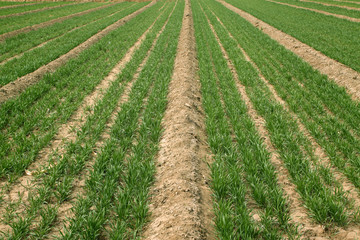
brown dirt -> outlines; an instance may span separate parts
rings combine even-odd
[[[49,63],[41,67],[35,71],[24,76],[19,78],[13,82],[10,83],[0,88],[0,103],[4,102],[10,98],[15,97],[28,87],[33,84],[40,80],[44,74],[55,71],[56,69],[64,64],[71,59],[76,57],[83,51],[93,45],[110,32],[118,28],[123,25],[128,21],[144,11],[156,3],[154,1],[144,7],[125,17],[119,20],[113,24],[107,27],[90,38],[67,53],[63,55]]]
[[[214,239],[214,232],[212,226],[213,213],[211,211],[212,207],[211,192],[208,186],[209,177],[210,173],[207,164],[209,160],[209,150],[207,146],[203,120],[204,116],[201,106],[200,84],[196,74],[197,67],[193,24],[190,3],[186,0],[182,26],[172,80],[169,87],[168,104],[162,124],[164,131],[160,143],[160,150],[157,157],[156,165],[157,171],[155,184],[151,191],[152,194],[150,208],[152,215],[144,233],[144,239]]]
[[[42,3],[40,2],[36,3],[32,3],[24,4],[13,5],[0,7],[0,11],[2,9],[14,8],[18,7],[29,6],[34,5]]]
[[[0,65],[2,65],[16,58],[20,58],[21,57],[26,53],[38,48],[40,48],[47,44],[48,43],[61,37],[78,29],[86,26],[91,23],[95,22],[104,18],[107,17],[113,16],[113,15],[125,10],[126,9],[131,7],[134,5],[131,5],[127,7],[117,11],[111,14],[86,23],[86,24],[76,27],[60,35],[46,41],[40,44],[25,51],[21,53],[14,56],[8,58],[0,62]]]
[[[342,8],[350,10],[355,10],[360,11],[360,8],[354,7],[345,6],[333,4],[326,3],[314,1],[306,0],[300,0],[298,1],[304,2],[308,2],[315,3],[326,6],[330,6]]]
[[[78,4],[79,3],[69,3],[71,4],[59,5],[60,6],[47,7],[39,9],[17,13],[1,16],[0,15],[0,19],[10,17],[19,16],[27,14],[39,12],[43,11],[57,8],[66,6]]]
[[[286,3],[273,1],[274,0],[266,0],[266,1],[274,3],[291,7],[295,7],[294,8],[307,10],[319,13],[330,16],[333,16],[339,18],[348,20],[354,22],[360,22],[360,19],[338,14],[336,14],[324,11],[310,8],[304,7],[299,6]]]
[[[321,225],[316,225],[312,223],[311,219],[306,216],[307,211],[304,207],[300,206],[299,196],[294,185],[289,182],[290,177],[287,170],[283,167],[279,156],[271,142],[268,132],[265,127],[265,120],[255,112],[254,108],[247,95],[244,87],[239,83],[236,71],[231,61],[229,65],[238,83],[238,88],[248,107],[250,115],[254,121],[262,138],[265,139],[265,145],[272,154],[271,159],[278,172],[279,184],[284,187],[285,191],[290,198],[291,204],[291,216],[295,225],[300,223],[303,227],[301,231],[306,237],[325,237],[330,235],[326,233]],[[332,165],[329,158],[325,152],[312,136],[299,119],[295,113],[290,110],[287,104],[277,93],[275,89],[263,75],[258,67],[251,59],[242,47],[239,44],[238,47],[244,55],[246,60],[251,63],[253,67],[257,69],[259,76],[267,86],[275,98],[292,117],[296,120],[300,130],[309,140],[314,150],[314,154],[319,161],[318,163],[326,167],[329,167],[335,178],[341,185],[343,189],[348,193],[348,198],[353,201],[356,208],[360,208],[360,198],[355,186],[340,172],[335,168]],[[336,237],[335,239],[352,239],[351,237],[354,233],[360,235],[360,231],[355,227],[350,226],[348,229],[340,229],[339,232],[341,238]],[[226,59],[229,59],[223,47],[221,46],[225,55]],[[297,201],[295,209],[292,205],[296,203],[293,201]],[[226,28],[220,20],[220,19],[217,20]],[[229,31],[229,36],[235,39],[230,33]],[[291,190],[288,189],[291,185]]]
[[[321,73],[326,75],[337,84],[346,88],[347,92],[351,95],[354,100],[360,100],[360,74],[356,71],[347,66],[332,59],[322,53],[303,43],[291,36],[277,29],[244,11],[237,8],[221,0],[219,0],[224,6],[238,14],[249,22],[254,26],[262,30],[266,34],[289,50],[296,54],[309,64],[315,69],[319,70]]]
[[[34,25],[26,27],[16,30],[6,33],[0,35],[0,41],[4,41],[6,39],[17,35],[21,33],[24,33],[42,28],[58,23],[73,17],[79,16],[98,10],[108,7],[109,7],[109,4],[106,4],[106,5],[90,9],[87,10],[62,17],[58,18],[48,21]]]

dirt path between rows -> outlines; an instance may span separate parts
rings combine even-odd
[[[22,4],[18,4],[7,6],[0,7],[0,10],[4,9],[13,8],[19,7],[28,6],[39,4],[43,3],[42,2],[38,2],[36,3]]]
[[[10,98],[18,95],[28,87],[34,84],[41,79],[43,75],[49,72],[54,72],[58,68],[64,64],[71,59],[77,57],[80,53],[94,44],[110,32],[116,29],[125,24],[125,23],[155,4],[155,1],[152,1],[151,3],[136,11],[112,24],[107,27],[76,47],[65,54],[56,59],[49,63],[41,67],[35,71],[24,76],[0,88],[0,103],[4,102]]]
[[[300,231],[305,237],[329,237],[330,233],[325,232],[323,227],[321,225],[315,224],[312,221],[307,215],[307,211],[302,205],[300,201],[301,197],[296,191],[295,185],[289,181],[290,176],[281,159],[271,141],[265,125],[265,121],[262,117],[258,115],[246,93],[245,87],[240,84],[235,68],[232,64],[217,35],[214,33],[217,38],[225,57],[229,63],[229,67],[232,71],[237,82],[238,88],[249,110],[249,114],[255,123],[255,125],[264,141],[267,149],[271,154],[271,161],[275,167],[278,173],[278,182],[283,188],[290,200],[290,210],[292,219],[295,224],[302,224]],[[258,75],[269,89],[276,101],[282,105],[283,109],[289,113],[296,122],[300,130],[309,140],[314,150],[314,154],[319,161],[318,163],[326,167],[329,167],[336,180],[340,183],[344,191],[348,192],[348,196],[356,208],[360,208],[360,198],[355,186],[340,172],[334,167],[332,165],[328,156],[324,150],[316,141],[294,112],[290,110],[289,106],[287,104],[278,94],[274,87],[264,76],[258,67],[242,47],[238,44],[237,46],[241,51],[248,62],[258,71]],[[346,229],[338,229],[339,231],[337,239],[351,239],[354,234],[360,235],[360,233],[356,226],[350,226]],[[218,17],[217,19],[228,32],[229,36],[236,41],[236,40],[221,21]]]
[[[197,64],[196,60],[195,41],[192,16],[189,0],[185,0],[185,7],[172,80],[169,87],[168,104],[162,123],[164,131],[160,143],[160,149],[157,157],[155,182],[151,191],[150,208],[151,213],[150,222],[145,228],[144,239],[214,239],[211,192],[208,185],[210,175],[207,163],[210,157],[210,151],[206,143],[204,116],[201,105],[200,82],[196,75]]]
[[[264,1],[271,2],[277,4],[283,5],[299,9],[307,10],[319,13],[330,16],[336,17],[342,19],[348,20],[354,22],[360,22],[360,20],[359,18],[355,18],[343,15],[332,13],[320,10],[304,7],[299,6],[286,3],[274,1],[272,0],[266,0]]]
[[[327,75],[332,80],[339,85],[346,88],[347,91],[353,99],[359,101],[360,99],[360,73],[345,65],[340,63],[309,46],[301,42],[295,38],[256,18],[250,14],[231,5],[221,0],[217,0],[226,7],[238,14],[249,22],[283,46],[297,55],[309,64],[315,69],[319,70],[321,73]]]
[[[346,9],[351,10],[355,10],[360,11],[360,8],[345,6],[333,4],[326,3],[314,1],[306,0],[298,0],[301,2],[305,2],[314,3],[326,6],[337,7]]]
[[[106,4],[106,5],[94,8],[93,8],[80,12],[65,16],[48,21],[33,25],[9,32],[5,33],[0,35],[0,41],[4,41],[6,39],[17,35],[21,33],[25,33],[31,31],[32,31],[49,26],[77,16],[85,15],[86,14],[95,11],[108,7],[109,7],[109,4]],[[112,5],[114,4],[110,4],[110,6]]]
[[[43,11],[57,8],[67,6],[75,5],[76,4],[80,4],[78,3],[71,3],[69,4],[61,5],[57,6],[49,7],[42,8],[28,11],[17,13],[6,15],[0,16],[0,19],[11,17],[24,15],[27,14],[39,12]]]

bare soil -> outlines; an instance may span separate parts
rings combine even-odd
[[[146,228],[144,234],[144,239],[214,239],[211,193],[208,185],[210,173],[207,164],[210,158],[210,152],[206,143],[206,139],[204,123],[204,115],[201,105],[200,83],[196,73],[197,67],[193,23],[190,2],[186,0],[185,10],[172,80],[169,87],[168,104],[162,124],[164,131],[160,143],[160,149],[156,162],[156,180],[151,192],[150,207],[151,215],[150,222]]]
[[[118,28],[123,25],[128,21],[156,3],[154,1],[144,7],[125,17],[119,20],[113,24],[107,27],[90,38],[67,53],[63,55],[49,63],[41,67],[35,71],[24,76],[0,88],[0,103],[18,95],[28,87],[34,84],[40,80],[42,76],[49,72],[54,72],[58,68],[64,64],[71,59],[77,57],[80,53],[94,44],[110,32]]]
[[[324,11],[310,8],[304,7],[299,6],[286,3],[282,2],[278,2],[271,0],[266,0],[266,1],[274,3],[291,7],[295,7],[294,8],[307,10],[319,13],[330,16],[333,16],[339,18],[348,20],[354,22],[360,22],[360,19],[338,14],[336,14]]]
[[[351,68],[329,57],[309,46],[301,42],[295,38],[256,18],[250,14],[227,3],[223,1],[219,0],[222,4],[248,21],[254,26],[261,30],[283,46],[297,55],[309,64],[315,69],[326,75],[337,84],[344,87],[354,100],[360,101],[360,74]]]

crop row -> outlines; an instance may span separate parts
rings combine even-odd
[[[65,239],[80,239],[89,236],[97,236],[104,233],[103,227],[105,223],[109,225],[111,230],[107,234],[113,239],[123,239],[134,238],[140,234],[148,215],[148,191],[153,179],[154,167],[153,159],[158,150],[157,147],[161,132],[161,120],[165,109],[168,85],[171,78],[177,45],[177,41],[171,41],[178,38],[183,10],[183,3],[179,3],[160,37],[155,47],[132,89],[128,102],[124,104],[112,129],[110,140],[106,143],[100,155],[97,159],[86,185],[87,194],[85,198],[78,200],[75,209],[75,217],[70,220],[70,224],[64,236]],[[94,222],[94,227],[83,230],[90,220]],[[139,125],[139,116],[142,112],[142,117]]]
[[[103,18],[122,10],[124,8],[132,5],[133,3],[124,2],[85,14],[80,16],[76,16],[58,23],[56,23],[50,26],[31,31],[27,33],[21,33],[13,37],[5,39],[6,40],[0,43],[0,61],[3,61],[18,54],[28,50],[45,42],[51,40],[60,36],[76,28],[81,27],[99,19]]]
[[[344,6],[359,8],[359,7],[358,3],[357,5],[355,0],[353,3],[350,1],[342,1],[326,0],[313,0],[311,1],[322,3],[326,3],[335,5]]]
[[[355,18],[360,18],[360,12],[356,10],[352,10],[341,8],[334,6],[326,6],[319,4],[311,2],[307,2],[288,0],[277,0],[274,2],[286,3],[297,6],[304,7],[308,8],[313,9],[319,10],[331,13],[338,14]]]
[[[114,184],[114,178],[124,170],[119,168],[125,165],[114,162],[121,163],[121,156],[125,157],[125,153],[133,147],[134,151],[133,161],[137,161],[151,158],[156,152],[156,147],[152,146],[156,143],[160,133],[161,108],[163,112],[166,95],[166,79],[171,73],[171,64],[165,67],[160,67],[164,57],[171,59],[174,50],[163,56],[169,40],[170,30],[159,38],[159,42],[145,67],[133,86],[127,102],[122,104],[121,108],[111,132],[111,139],[107,141],[98,156],[87,185],[89,192],[85,199],[80,199],[77,211],[87,206],[84,202],[94,200],[91,204],[105,204],[108,196],[104,195],[98,200],[92,198],[99,198],[102,194],[92,194],[91,190],[99,189],[101,192],[114,194],[116,189],[112,188],[111,192],[103,191]],[[87,120],[85,124],[79,132],[77,140],[73,143],[69,143],[66,152],[63,157],[56,157],[56,153],[50,161],[55,167],[48,169],[47,174],[42,175],[43,186],[38,190],[39,198],[33,199],[28,210],[29,217],[13,223],[17,227],[19,222],[31,223],[34,216],[34,209],[38,209],[40,204],[55,195],[59,204],[68,199],[73,180],[82,170],[84,166],[91,156],[95,144],[104,130],[110,114],[114,111],[119,98],[123,92],[126,85],[131,79],[152,44],[156,34],[164,23],[174,5],[173,2],[150,31],[141,47],[135,54],[132,59],[109,89],[102,99],[94,106],[94,113]],[[96,236],[99,232],[100,225],[87,226],[86,232],[82,227],[89,217],[90,222],[94,215],[102,215],[109,206],[101,205],[101,209],[97,209],[89,216],[84,216],[85,212],[79,212],[80,218],[74,219],[68,230],[63,237],[71,239],[81,236]],[[143,177],[143,183],[139,182],[137,176],[133,174],[129,177],[134,177],[134,184],[140,184],[141,188],[128,186],[131,192],[125,192],[132,197],[136,197],[143,202],[147,200],[146,196],[132,191],[143,192],[151,179],[152,171],[146,172],[151,165],[149,161],[147,167],[140,169],[138,165],[143,166],[141,162],[133,162],[136,166],[132,171],[145,171],[148,177]],[[138,111],[144,108],[143,99],[149,94],[146,110]],[[140,112],[144,112],[142,119],[142,125],[138,127]],[[173,18],[169,23],[169,29],[179,19]],[[143,140],[137,140],[137,145],[133,142],[138,130],[138,137]],[[112,173],[107,172],[107,176],[102,179],[104,168]],[[131,222],[122,220],[122,226],[125,222],[131,228]],[[53,206],[51,212],[56,212],[56,206]],[[132,209],[132,211],[143,211],[145,209]],[[121,234],[118,228],[113,234]],[[147,207],[143,203],[138,207]],[[141,216],[143,223],[146,216]],[[100,218],[96,218],[100,222],[104,220]],[[116,165],[103,165],[112,163]],[[174,13],[178,15],[180,10]],[[130,212],[128,217],[133,216]],[[136,228],[133,232],[140,230]],[[120,207],[129,206],[127,204]],[[100,184],[104,184],[103,188]]]
[[[18,5],[24,5],[24,2],[13,2],[4,1],[0,2],[0,7],[14,6],[15,7],[22,7],[20,6],[15,6]]]
[[[81,3],[73,5],[64,6],[60,8],[46,10],[46,11],[29,14],[18,16],[11,17],[0,19],[0,23],[1,27],[0,34],[6,33],[12,31],[22,28],[54,19],[72,14],[87,10],[93,8],[108,4],[110,3],[99,3],[92,2],[88,3]]]
[[[46,146],[56,132],[59,124],[66,122],[85,96],[90,93],[103,77],[134,42],[145,29],[149,27],[150,23],[156,14],[156,7],[146,14],[141,14],[121,27],[111,32],[97,43],[81,53],[77,58],[71,60],[52,74],[49,74],[44,77],[35,85],[29,88],[22,94],[16,98],[3,103],[0,107],[1,117],[1,157],[3,160],[0,167],[1,177],[8,176],[9,179],[16,175],[21,175],[24,170],[36,157],[39,150]],[[123,41],[115,41],[116,37],[121,36]],[[139,26],[140,24],[136,21],[143,21],[143,25]],[[144,16],[148,16],[149,20],[144,20]]]
[[[103,29],[124,17],[146,5],[148,2],[131,5],[129,8],[123,6],[123,10],[111,16],[95,21],[73,31],[67,33],[57,38],[41,47],[25,53],[21,57],[13,59],[0,66],[0,86],[3,86],[10,82],[14,81],[18,78],[34,71],[40,67],[58,58]]]
[[[331,224],[344,225],[356,218],[351,201],[332,174],[332,169],[322,165],[314,154],[310,141],[287,110],[278,102],[258,75],[257,70],[247,61],[238,45],[242,46],[260,69],[261,73],[265,76],[289,105],[290,109],[297,114],[321,146],[325,149],[334,165],[356,185],[359,178],[357,174],[358,170],[357,141],[352,132],[358,133],[357,125],[351,119],[357,115],[358,107],[350,98],[344,90],[313,70],[306,64],[234,13],[215,1],[210,1],[201,5],[236,70],[240,82],[244,87],[257,113],[263,118],[271,139],[291,177],[310,215],[318,222],[325,225]],[[260,235],[278,237],[277,227],[291,235],[296,232],[289,222],[289,211],[281,190],[276,187],[275,173],[269,162],[269,158],[246,112],[246,108],[237,92],[234,80],[218,45],[209,27],[205,28],[206,21],[203,15],[201,22],[195,25],[200,65],[200,75],[204,85],[204,106],[208,116],[207,124],[210,146],[215,154],[215,163],[212,168],[213,188],[217,202],[215,208],[217,216],[216,224],[219,234],[225,238],[230,238],[251,237]],[[249,211],[246,207],[247,185],[251,189],[253,198],[263,210],[259,227],[249,216]],[[334,110],[334,115],[329,115],[324,109]],[[250,165],[263,159],[256,168]],[[238,146],[233,146],[232,137],[238,142]],[[194,8],[194,14],[200,14],[201,10]],[[201,37],[200,31],[207,31],[207,35]],[[338,140],[345,137],[346,144]],[[255,174],[252,169],[258,169],[260,173]],[[249,150],[256,145],[257,151]],[[245,177],[237,176],[240,171]],[[331,154],[338,154],[336,160]],[[261,171],[266,165],[269,169]],[[219,87],[219,94],[215,91]],[[209,100],[205,97],[209,93]],[[347,157],[343,155],[353,153]],[[238,184],[231,188],[231,184]]]
[[[339,171],[343,171],[355,185],[359,188],[359,134],[360,130],[359,113],[359,104],[353,101],[343,88],[338,86],[327,78],[314,70],[307,64],[288,52],[266,36],[258,31],[250,28],[248,23],[235,14],[228,11],[235,17],[239,19],[238,23],[242,23],[245,29],[249,29],[249,35],[238,33],[237,40],[244,48],[260,69],[260,70],[275,88],[281,97],[288,103],[291,110],[297,114],[316,140],[326,151],[334,165],[337,166]],[[267,46],[262,48],[261,54],[256,50],[266,42]],[[260,40],[250,45],[249,41],[256,38]],[[234,32],[235,27],[228,25],[228,30]]]
[[[275,171],[269,160],[269,154],[266,150],[257,132],[251,119],[247,113],[247,108],[238,91],[231,72],[216,40],[198,3],[193,2],[193,7],[195,32],[198,50],[200,71],[199,73],[202,86],[203,102],[206,115],[206,121],[209,144],[215,156],[215,161],[211,167],[212,177],[212,188],[214,192],[216,218],[215,223],[220,238],[224,239],[255,238],[261,236],[265,238],[280,238],[282,232],[290,232],[294,229],[289,222],[289,209],[282,192],[277,183]],[[247,197],[248,191],[262,210],[261,221],[257,222],[252,218]]]
[[[360,26],[358,23],[336,18],[305,10],[298,9],[269,2],[262,0],[256,0],[252,1],[248,0],[237,1],[233,0],[225,0],[234,6],[243,10],[264,21],[282,31],[290,35],[330,57],[358,71],[360,70],[360,66],[357,60],[360,53],[358,46],[358,39],[355,33],[360,31]]]
[[[49,2],[47,3],[42,3],[33,5],[25,6],[19,6],[15,8],[11,8],[5,9],[0,10],[0,16],[8,15],[12,14],[25,12],[28,11],[40,9],[48,7],[59,6],[70,3],[72,2]]]

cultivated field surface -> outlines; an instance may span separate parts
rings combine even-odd
[[[90,239],[203,240],[274,239],[353,240],[360,239],[360,0],[155,0],[151,1],[64,2],[60,1],[34,2],[0,1],[0,239]]]

